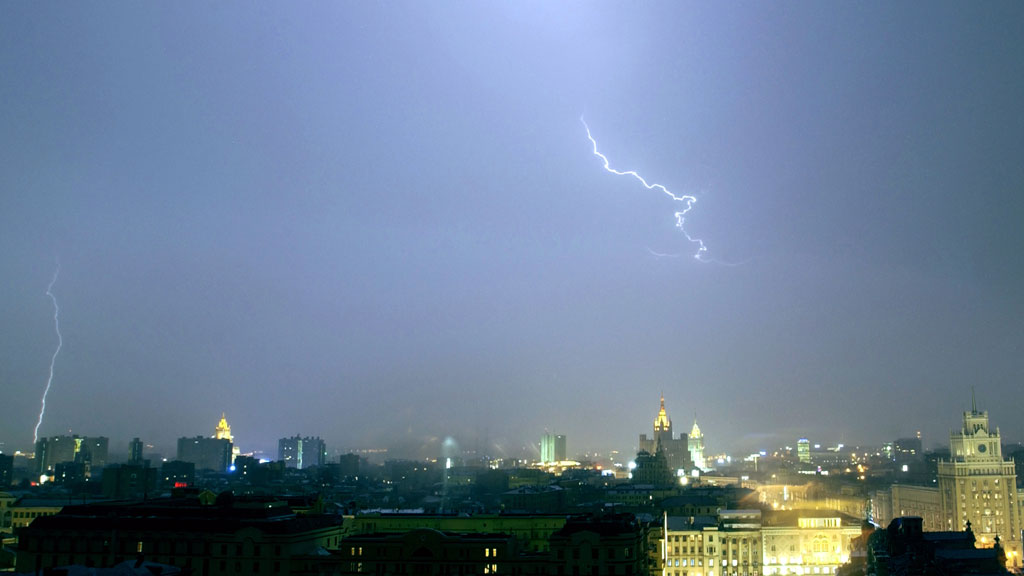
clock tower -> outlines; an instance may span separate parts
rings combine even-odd
[[[1021,567],[1021,521],[1013,459],[1003,459],[999,431],[991,429],[987,411],[978,411],[972,392],[972,410],[963,412],[963,427],[958,431],[950,431],[950,460],[938,462],[938,482],[943,514],[946,518],[948,530],[957,531],[964,530],[969,523],[979,547],[990,547],[998,540],[1006,555],[1008,568]]]

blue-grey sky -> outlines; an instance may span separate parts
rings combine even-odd
[[[273,450],[279,436],[320,435],[333,447],[410,446],[450,434],[469,447],[487,438],[512,453],[547,430],[568,435],[570,449],[630,450],[651,426],[662,390],[677,429],[689,430],[696,414],[711,450],[752,449],[808,437],[817,442],[873,443],[922,431],[927,445],[945,443],[969,403],[971,386],[1007,439],[1024,441],[1024,257],[1024,5],[1018,2],[670,3],[517,2],[127,3],[5,3],[0,12],[0,439],[8,449],[29,447],[56,339],[47,287],[59,258],[62,347],[40,435],[74,432],[153,441],[169,456],[176,437],[209,433],[224,410],[243,450]],[[698,199],[686,221],[687,232],[705,241],[708,257],[737,266],[697,262],[673,215],[680,203],[602,168],[579,121],[582,113],[611,164]]]

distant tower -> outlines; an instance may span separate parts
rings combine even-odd
[[[231,428],[226,419],[226,415],[222,411],[222,417],[216,427],[213,438],[220,439],[225,439],[233,442],[233,438],[231,432]]]
[[[638,446],[640,451],[654,454],[661,450],[670,469],[677,472],[683,470],[688,473],[692,469],[693,465],[688,447],[688,441],[686,433],[680,434],[679,438],[674,438],[672,423],[666,412],[664,395],[662,394],[660,401],[660,406],[658,414],[653,423],[653,436],[649,439],[646,434],[640,434]]]
[[[798,440],[797,449],[798,459],[800,463],[811,463],[810,448],[810,441],[806,438],[801,438]]]
[[[143,461],[143,453],[144,443],[137,437],[132,439],[129,446],[129,462],[135,464],[141,464]]]
[[[655,443],[660,440],[664,443],[673,440],[672,427],[671,421],[668,417],[666,413],[664,396],[662,394],[660,401],[660,409],[657,418],[655,419],[653,429]]]
[[[214,439],[223,439],[232,444],[231,461],[232,465],[236,457],[240,455],[240,450],[237,444],[235,444],[231,432],[231,428],[226,419],[226,415],[222,411],[222,416],[215,429]]]
[[[562,435],[549,434],[547,433],[542,436],[541,443],[541,462],[546,463],[561,462],[567,460],[566,449],[566,437]]]
[[[303,437],[296,435],[292,437],[280,439],[278,445],[278,460],[283,461],[288,468],[305,469],[316,466],[323,466],[327,464],[327,452],[325,442],[319,437]]]
[[[688,447],[694,466],[702,470],[706,468],[704,456],[704,438],[695,419],[693,427],[688,438]]]

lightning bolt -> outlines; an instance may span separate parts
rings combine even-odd
[[[34,430],[34,436],[33,443],[38,442],[38,431],[43,419],[45,412],[47,395],[51,387],[54,375],[54,368],[57,357],[62,347],[62,337],[60,329],[59,316],[59,306],[56,298],[52,291],[52,289],[59,275],[60,266],[58,261],[54,275],[46,290],[46,294],[52,301],[54,308],[54,316],[55,330],[58,337],[58,345],[52,356],[51,360],[48,380],[42,396],[41,407],[38,420]]]
[[[593,148],[593,154],[602,160],[604,169],[610,173],[622,176],[631,176],[637,180],[648,190],[657,190],[669,196],[674,201],[681,202],[686,205],[680,210],[675,212],[676,226],[690,242],[697,245],[697,250],[693,257],[702,262],[711,262],[704,257],[707,248],[701,239],[691,236],[685,228],[685,215],[690,212],[697,200],[693,195],[677,195],[668,190],[665,186],[655,183],[649,183],[635,171],[622,171],[612,168],[607,157],[599,152],[597,143],[593,136],[589,127],[581,115],[580,120],[585,129]]]

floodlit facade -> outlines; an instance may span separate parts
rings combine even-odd
[[[806,438],[799,438],[797,445],[797,452],[799,463],[811,463],[810,448],[810,441]]]
[[[695,418],[693,426],[688,438],[688,447],[693,465],[702,470],[707,470],[704,454],[705,446],[703,436]]]
[[[991,428],[987,411],[978,411],[972,397],[972,410],[963,412],[963,425],[961,429],[950,433],[950,460],[938,462],[939,493],[946,522],[946,531],[961,531],[970,525],[980,547],[992,546],[997,536],[1005,552],[1008,567],[1021,567],[1021,512],[1013,459],[1003,459],[999,430]]]
[[[316,466],[325,466],[327,462],[327,449],[324,441],[318,437],[302,437],[297,435],[292,437],[279,439],[278,448],[278,460],[285,462],[285,466],[289,468],[304,469]]]
[[[226,419],[226,413],[222,413],[222,417],[217,424],[213,438],[228,440],[229,442],[233,442],[233,438],[231,432],[231,428]]]
[[[89,464],[89,468],[101,469],[107,464],[109,439],[105,437],[86,437],[75,435],[60,435],[58,436],[40,438],[35,444],[35,462],[37,473],[42,474],[55,470],[57,464],[68,462],[77,462]]]
[[[796,519],[795,525],[788,523],[766,527],[763,531],[764,575],[782,575],[835,574],[837,569],[850,560],[851,541],[861,534],[860,524],[846,517],[821,515],[811,516],[814,512],[804,511]]]
[[[541,462],[546,464],[550,463],[567,461],[566,439],[565,435],[544,434],[541,439]]]
[[[853,518],[827,512],[804,511],[770,512],[763,519],[761,510],[722,510],[717,516],[669,517],[665,519],[664,537],[661,548],[663,564],[661,572],[662,576],[757,576],[834,574],[838,568],[849,560],[852,540],[861,534],[859,525]]]

